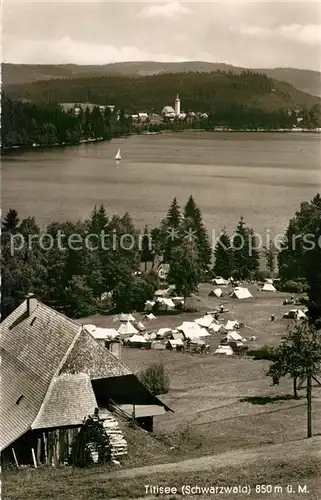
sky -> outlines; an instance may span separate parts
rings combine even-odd
[[[138,2],[111,2],[107,0],[93,1],[40,1],[35,2],[2,0],[2,61],[11,63],[56,64],[103,64],[126,61],[165,61],[172,62],[193,60],[225,63],[252,68],[291,67],[320,70],[321,62],[321,0],[313,2],[269,1],[179,2],[174,0],[159,2],[142,1]]]

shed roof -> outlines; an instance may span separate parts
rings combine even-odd
[[[72,374],[87,373],[91,379],[114,377],[131,374],[131,370],[113,355],[108,349],[96,342],[87,331],[83,330],[79,336],[65,363],[61,369],[61,373],[68,373]]]
[[[91,383],[90,378],[87,374],[80,373],[76,375],[64,374],[56,377],[53,385],[36,419],[32,425],[32,429],[68,426],[81,425],[86,416],[94,413],[97,403]]]
[[[67,356],[81,330],[81,326],[59,313],[39,302],[29,317],[27,313],[27,301],[24,301],[0,325],[0,342],[2,362],[1,364],[2,392],[0,416],[0,447],[3,449],[27,431],[36,417],[52,380]]]

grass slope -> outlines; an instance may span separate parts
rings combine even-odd
[[[4,85],[13,84],[28,83],[39,80],[47,80],[57,78],[66,78],[113,75],[141,76],[164,73],[199,72],[210,72],[220,70],[238,73],[246,68],[238,67],[222,63],[213,63],[198,61],[194,61],[177,63],[157,62],[149,61],[145,62],[142,61],[138,62],[128,62],[100,65],[36,65],[3,63],[2,68]],[[286,82],[304,92],[319,96],[321,95],[321,73],[317,71],[289,68],[263,68],[257,70],[274,79]]]
[[[171,381],[170,392],[161,398],[176,412],[155,418],[155,431],[152,435],[121,422],[122,429],[129,445],[129,456],[123,462],[120,471],[110,466],[81,469],[44,467],[36,470],[29,468],[18,471],[4,471],[1,496],[5,500],[95,500],[111,498],[155,500],[156,496],[146,496],[144,485],[175,486],[179,489],[183,484],[209,486],[251,485],[252,493],[246,497],[255,500],[264,496],[274,500],[280,498],[317,500],[321,498],[320,416],[321,402],[321,388],[313,387],[313,439],[306,439],[306,403],[304,386],[299,393],[299,399],[293,399],[291,381],[287,379],[281,381],[279,386],[272,387],[264,374],[269,362],[253,360],[249,357],[225,357],[174,352],[124,348],[122,359],[135,372],[156,362],[163,362]],[[253,348],[268,344],[277,344],[287,328],[289,322],[281,317],[292,307],[281,305],[286,294],[259,292],[254,285],[249,286],[254,299],[242,301],[225,297],[218,299],[208,296],[212,285],[202,284],[195,302],[199,309],[198,313],[159,317],[148,324],[150,329],[178,326],[182,321],[191,321],[221,304],[230,310],[220,318],[223,323],[230,319],[237,319],[246,325],[241,331],[243,336],[249,337],[254,333],[257,337],[256,343],[249,342]],[[252,488],[257,484],[281,485],[283,489],[289,484],[295,487],[306,484],[309,494],[281,494],[277,492],[259,495]],[[92,323],[102,327],[116,327],[112,316],[96,316],[79,320],[83,324]],[[220,341],[220,335],[212,335],[209,341],[213,350]],[[225,498],[243,499],[246,495],[224,494]],[[194,498],[213,498],[206,494]],[[275,314],[275,322],[270,321],[271,314]]]
[[[308,500],[319,500],[321,491],[320,476],[321,469],[320,448],[320,439],[316,438],[300,443],[292,443],[280,452],[277,448],[263,449],[259,456],[253,455],[249,461],[241,454],[235,458],[231,457],[231,465],[221,456],[216,456],[216,464],[207,461],[201,470],[196,462],[187,469],[179,469],[168,464],[154,468],[135,474],[135,470],[111,473],[103,467],[95,467],[84,470],[65,468],[54,469],[46,467],[36,470],[31,468],[27,470],[6,472],[4,476],[2,496],[3,500],[46,500],[54,498],[58,500],[96,500],[110,498],[135,499],[143,497],[148,500],[160,497],[156,495],[146,495],[145,485],[156,485],[160,487],[176,487],[178,495],[166,495],[169,499],[180,498],[184,486],[202,487],[204,495],[199,495],[195,498],[207,498],[212,497],[203,489],[215,486],[221,487],[250,486],[251,494],[246,496],[251,500],[262,497],[256,490],[257,485],[270,485],[269,499],[280,498],[298,498],[302,496]],[[241,499],[246,495],[224,494],[225,498]],[[299,494],[299,485],[306,488],[305,494]],[[286,494],[290,484],[293,490],[292,494]],[[187,498],[194,498],[189,494]]]

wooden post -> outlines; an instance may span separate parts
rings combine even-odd
[[[19,465],[15,452],[14,448],[12,448],[12,451],[15,463],[18,468],[19,466]]]
[[[31,448],[32,456],[35,469],[36,467],[37,469],[37,465],[36,458],[34,448]]]
[[[307,437],[310,438],[312,437],[312,377],[309,375],[307,379],[307,433]]]
[[[48,461],[48,457],[47,438],[45,432],[43,432],[44,449],[45,458],[45,462],[47,465]]]
[[[42,440],[40,434],[37,439],[37,451],[36,456],[38,465],[40,462],[41,464],[41,456],[42,444]]]
[[[55,433],[55,465],[59,465],[60,463],[60,438],[59,429],[57,429]]]
[[[297,377],[294,377],[293,380],[293,386],[294,398],[295,398],[299,397],[297,395]]]
[[[133,418],[135,421],[135,404],[133,404]]]

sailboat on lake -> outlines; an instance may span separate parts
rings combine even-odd
[[[120,159],[121,161],[121,157],[120,150],[119,148],[115,157],[115,160],[119,161]]]

